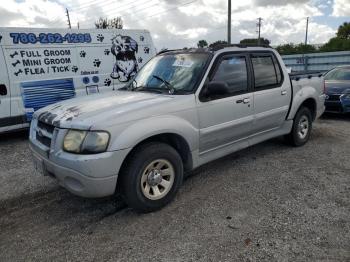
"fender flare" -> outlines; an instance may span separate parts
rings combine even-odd
[[[318,95],[314,87],[308,86],[304,86],[306,87],[301,87],[294,95],[291,107],[287,120],[291,120],[294,119],[295,116],[300,107],[306,100],[311,99],[315,102],[316,106],[315,110],[317,110],[317,97]]]

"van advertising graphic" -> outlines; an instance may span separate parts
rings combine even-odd
[[[30,119],[33,111],[50,104],[77,96],[87,95],[112,91],[124,86],[155,53],[150,33],[144,30],[125,30],[119,29],[103,30],[99,29],[85,30],[71,30],[57,29],[49,31],[46,29],[10,28],[0,28],[0,48],[3,53],[3,61],[0,61],[8,75],[12,94],[18,94],[23,102],[23,108],[19,109]]]
[[[116,60],[111,76],[114,79],[118,79],[122,82],[126,82],[130,80],[131,77],[135,75],[138,70],[138,66],[136,58],[136,54],[138,51],[138,43],[133,39],[129,36],[116,35],[112,40],[112,44],[111,51],[114,56]]]
[[[61,49],[45,49],[40,48],[36,49],[26,49],[15,51],[9,53],[11,64],[10,68],[12,69],[13,75],[17,76],[24,75],[39,75],[63,73],[71,72],[75,74],[78,70],[76,59],[73,60],[72,56],[72,52],[69,48]],[[75,64],[72,64],[74,60]]]

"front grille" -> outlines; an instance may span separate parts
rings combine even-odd
[[[340,96],[342,95],[328,95],[328,99],[326,100],[331,101],[340,101]]]
[[[38,121],[37,127],[46,131],[51,134],[53,133],[55,127],[46,123],[42,122],[43,121]]]
[[[36,140],[47,147],[50,148],[53,134],[55,127],[46,123],[39,121],[37,122],[36,135]]]
[[[41,135],[37,130],[36,137],[37,141],[38,141],[43,144],[47,147],[50,148],[51,144],[51,138]]]

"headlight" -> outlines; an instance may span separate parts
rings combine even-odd
[[[350,99],[350,94],[345,94],[341,97],[343,97],[343,99],[348,99],[346,100]]]
[[[90,131],[73,130],[69,130],[64,139],[63,145],[63,149],[68,152],[75,153],[91,154],[105,152],[107,148],[109,140],[109,133],[101,131],[97,132],[93,131],[89,132]]]
[[[109,134],[106,132],[88,132],[83,143],[82,148],[82,152],[85,153],[100,153],[106,151],[108,145],[109,139]]]

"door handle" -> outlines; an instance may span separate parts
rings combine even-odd
[[[287,93],[287,91],[286,90],[282,90],[281,93],[281,95],[286,95]]]
[[[4,84],[0,84],[0,96],[4,96],[7,95],[7,89],[5,85]]]
[[[249,98],[246,98],[242,99],[236,100],[236,103],[242,103],[246,104],[250,102],[250,99]]]
[[[248,98],[244,98],[243,101],[244,104],[248,104],[250,101],[250,99]]]

